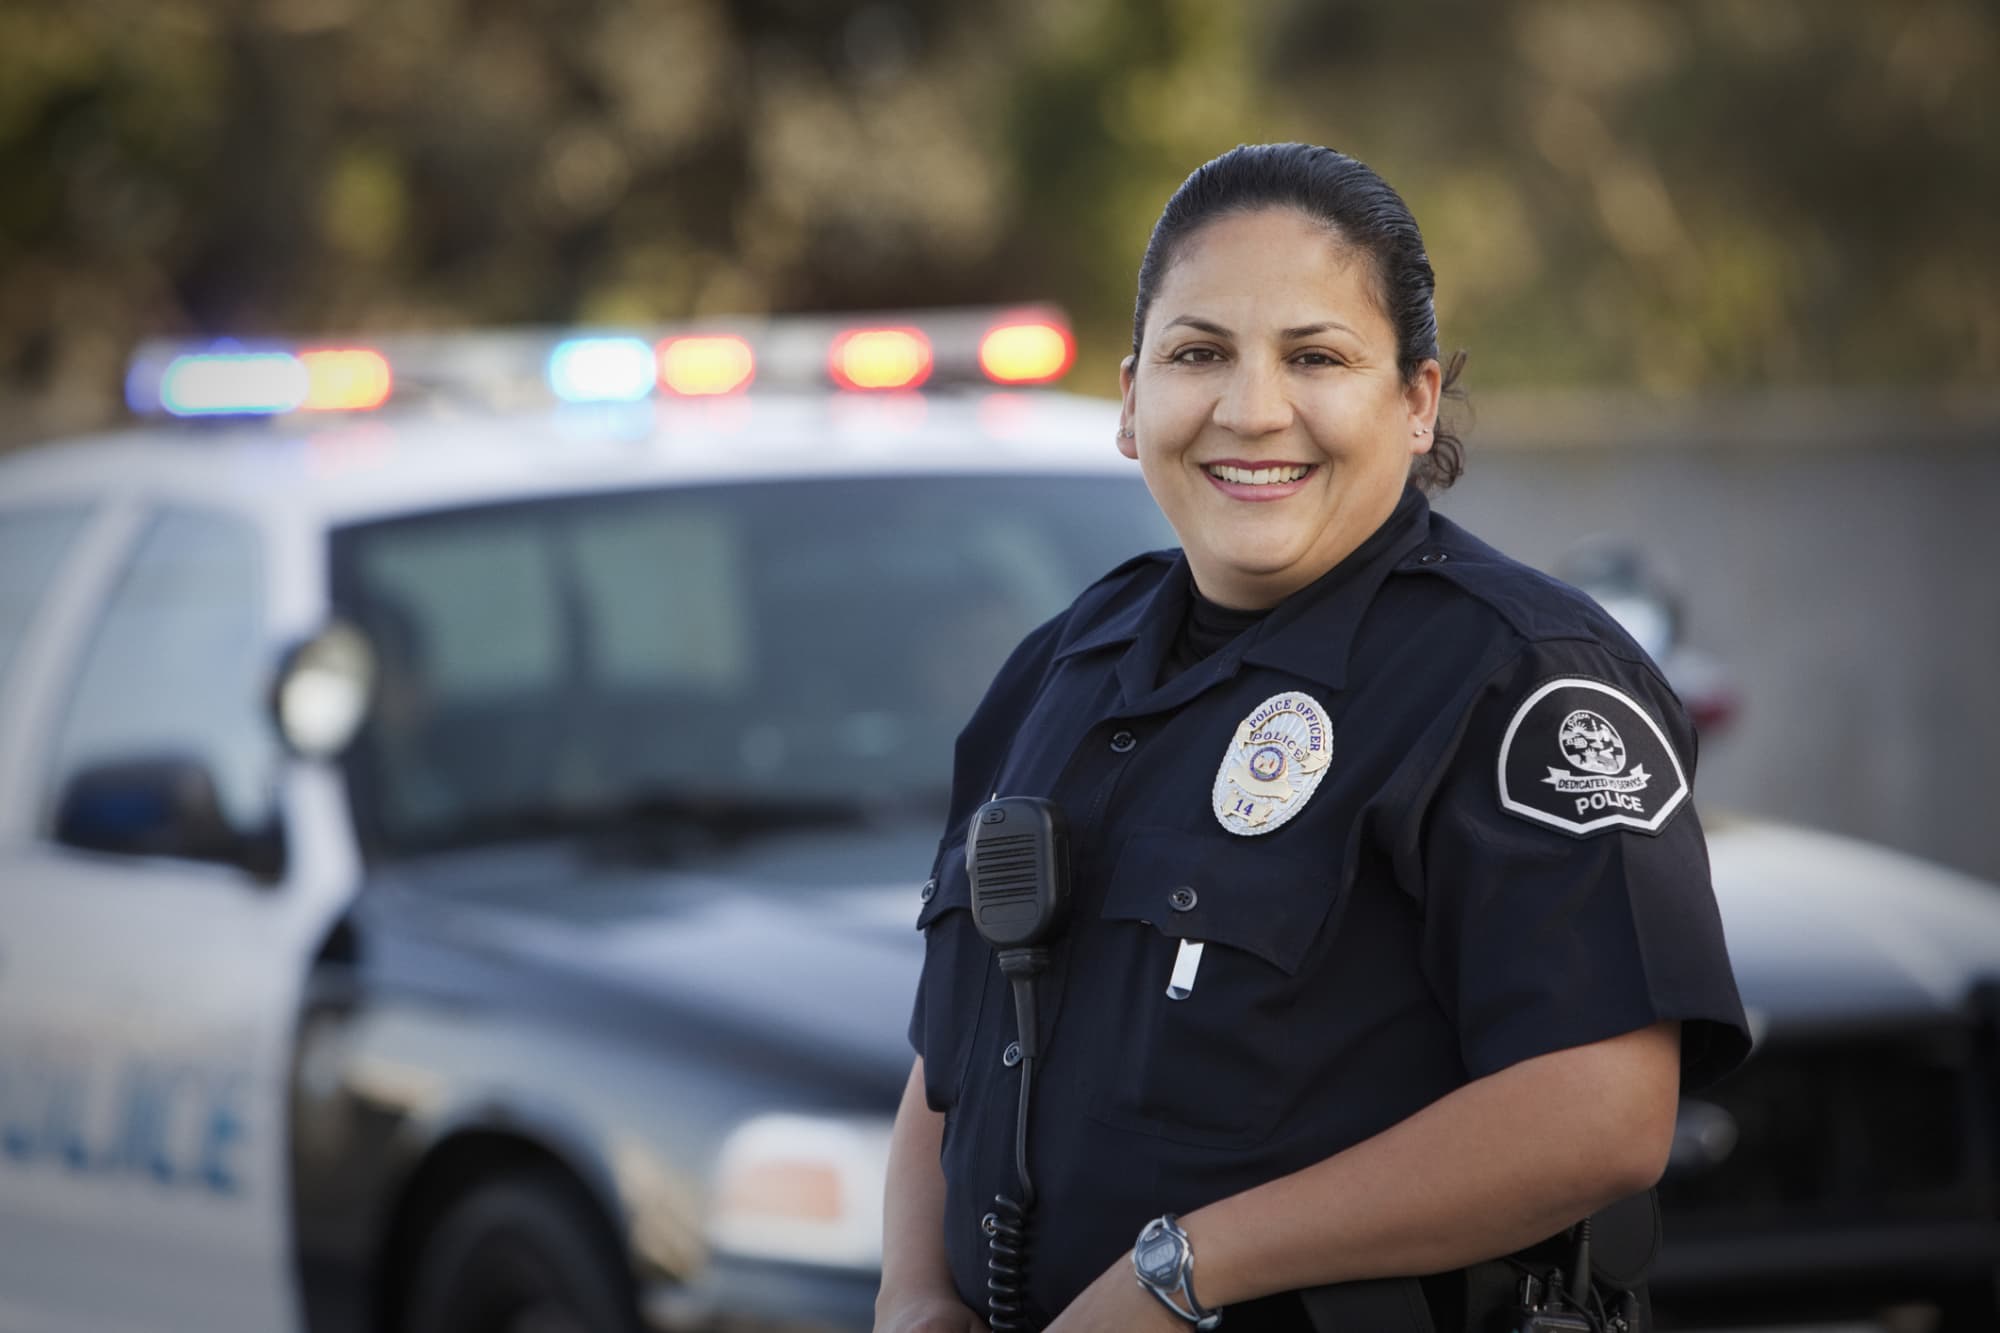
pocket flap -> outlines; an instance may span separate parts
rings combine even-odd
[[[1121,849],[1101,914],[1104,918],[1145,922],[1169,937],[1215,941],[1250,953],[1294,976],[1314,943],[1333,901],[1335,875],[1327,868],[1249,844],[1218,848],[1214,839],[1173,829],[1135,829]]]
[[[915,929],[925,930],[943,913],[955,908],[970,911],[970,889],[963,842],[954,842],[941,854],[934,871],[935,888],[921,906]]]

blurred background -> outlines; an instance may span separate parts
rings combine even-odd
[[[9,439],[99,424],[113,415],[124,354],[138,336],[181,330],[285,333],[667,318],[685,314],[1060,299],[1083,332],[1082,383],[1108,383],[1129,316],[1135,261],[1159,203],[1191,166],[1242,140],[1293,138],[1330,143],[1378,166],[1409,199],[1432,245],[1448,339],[1472,349],[1478,389],[1632,387],[1659,393],[1878,387],[1930,391],[1987,385],[2000,367],[2000,267],[1990,245],[2000,154],[1995,14],[1981,0],[1699,0],[1462,0],[1421,10],[1326,0],[1217,5],[1165,0],[1026,0],[1010,5],[823,0],[412,0],[13,0],[0,17],[1,390]]]
[[[1445,343],[1471,351],[1472,464],[1450,507],[1510,550],[1548,566],[1584,536],[1633,538],[1683,595],[1687,638],[1726,658],[1747,707],[1703,772],[1710,799],[1808,819],[2000,876],[2000,845],[1983,810],[1997,784],[2000,712],[1986,683],[2000,645],[1999,549],[1986,510],[2000,492],[1993,385],[2000,366],[2000,18],[1981,0],[1703,0],[1483,0],[1422,8],[1292,0],[1234,7],[1164,0],[1026,0],[1009,6],[772,0],[537,3],[532,0],[12,0],[0,21],[0,447],[116,423],[124,358],[143,336],[367,333],[1049,299],[1069,309],[1081,342],[1071,388],[1108,394],[1128,337],[1133,273],[1156,208],[1190,167],[1239,141],[1292,138],[1331,143],[1376,165],[1411,201],[1436,259]],[[1554,488],[1567,528],[1542,521]]]

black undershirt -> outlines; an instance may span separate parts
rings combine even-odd
[[[1200,594],[1190,578],[1186,613],[1165,658],[1158,684],[1164,685],[1261,621],[1268,613],[1268,609],[1239,610],[1225,607],[1210,601]]]

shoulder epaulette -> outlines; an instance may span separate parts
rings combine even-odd
[[[1565,639],[1590,639],[1628,656],[1644,657],[1623,628],[1591,598],[1574,587],[1501,552],[1441,515],[1432,515],[1432,537],[1412,550],[1398,570],[1442,577],[1489,608],[1523,639],[1532,642]]]

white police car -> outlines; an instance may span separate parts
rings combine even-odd
[[[1007,647],[1112,563],[1171,538],[1112,446],[1113,408],[1035,388],[1065,370],[1073,347],[1061,320],[1030,310],[853,327],[813,320],[654,337],[503,335],[318,350],[147,348],[127,387],[142,415],[191,418],[25,452],[0,464],[0,1329],[464,1330],[699,1328],[718,1318],[868,1323],[877,1258],[886,1121],[909,1065],[902,1035],[916,959],[914,878],[930,863],[951,740]]]
[[[614,1330],[870,1323],[887,1123],[911,1057],[902,1037],[917,961],[915,879],[932,860],[952,737],[1007,648],[1096,574],[1172,537],[1112,442],[1114,407],[1041,389],[1068,365],[1069,335],[1047,311],[877,321],[814,320],[573,339],[533,333],[322,348],[143,348],[127,387],[139,414],[180,419],[0,460],[0,1329]],[[1931,1298],[1970,1327],[1991,1327],[2000,1231],[2000,1007],[2000,896],[1917,860],[1798,830],[1711,818],[1717,891],[1761,1050],[1730,1082],[1684,1107],[1657,1291],[1663,1310],[1738,1322]]]

